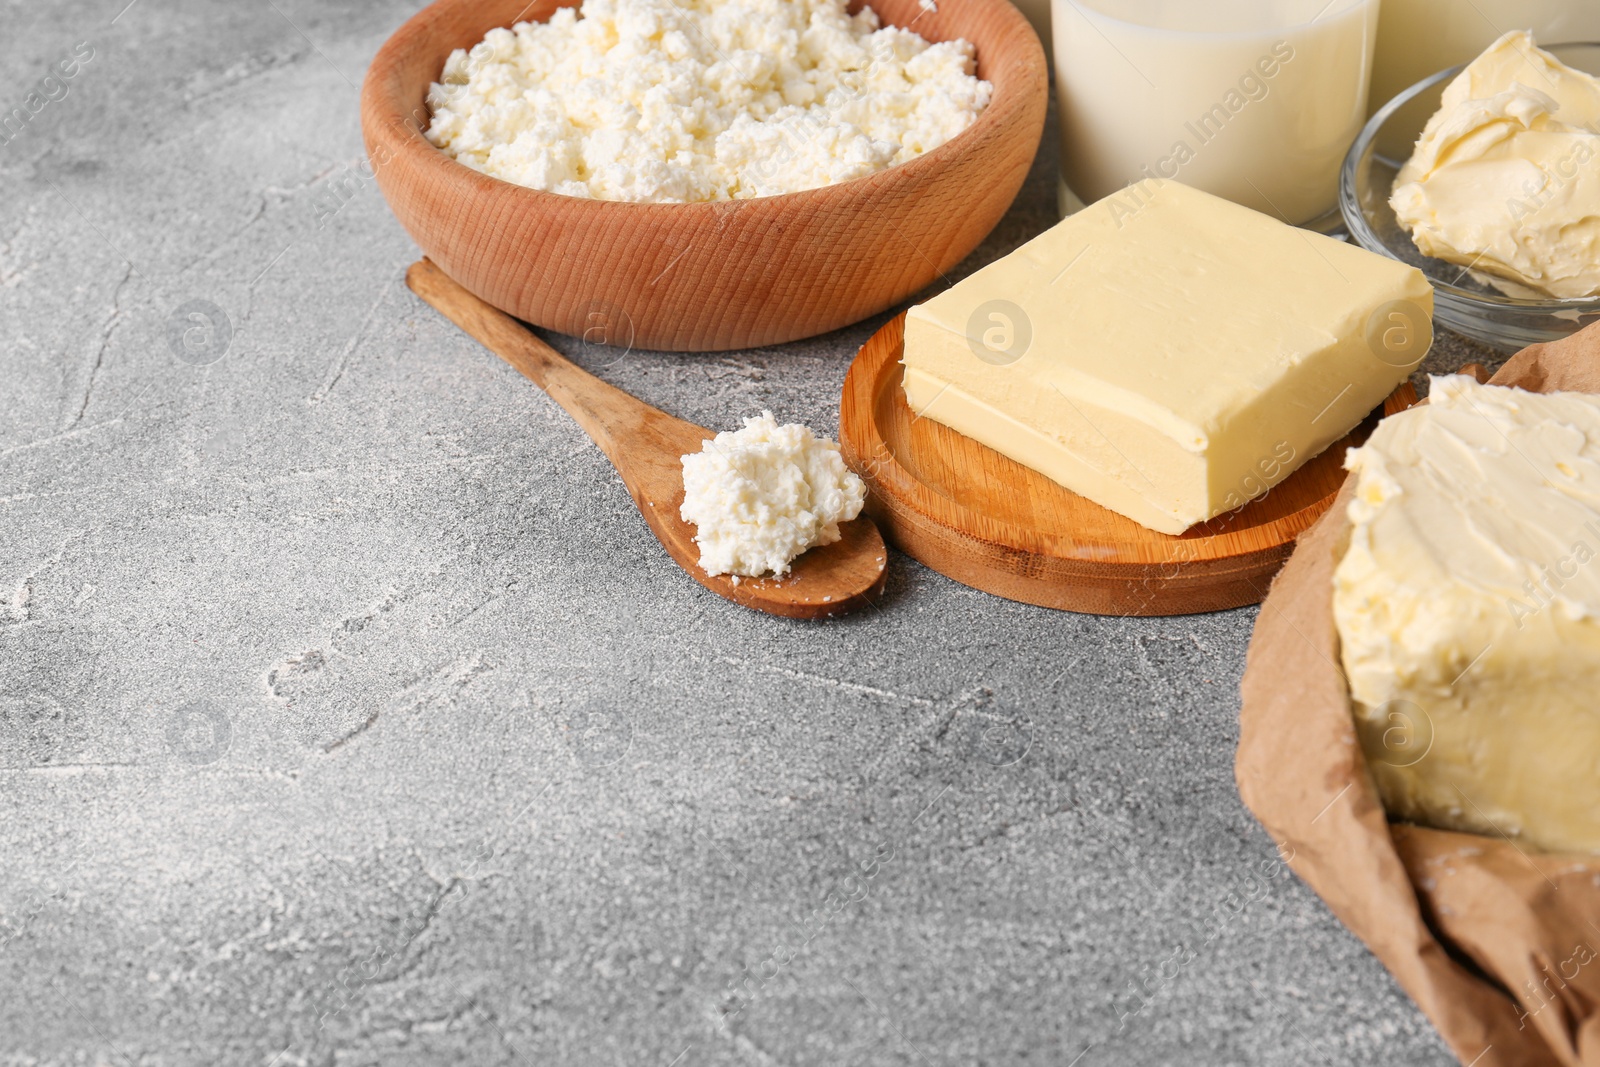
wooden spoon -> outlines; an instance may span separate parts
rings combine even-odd
[[[712,431],[665,414],[575,366],[514,319],[470,294],[427,258],[410,266],[406,282],[415,293],[539,386],[577,421],[615,466],[646,521],[671,556],[694,579],[713,592],[744,607],[791,618],[820,618],[846,613],[872,603],[886,582],[886,549],[880,533],[870,519],[862,517],[841,525],[841,541],[803,553],[783,578],[747,579],[709,575],[700,567],[694,527],[681,519],[679,510],[684,498],[681,455],[699,450]]]

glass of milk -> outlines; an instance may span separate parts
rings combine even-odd
[[[1296,224],[1337,225],[1338,169],[1366,117],[1380,0],[1053,0],[1052,18],[1062,147],[1063,213],[1147,178],[1174,179]]]

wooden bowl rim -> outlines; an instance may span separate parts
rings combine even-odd
[[[864,477],[882,505],[903,521],[929,527],[964,541],[1045,558],[1068,566],[1081,565],[1093,574],[1143,576],[1152,567],[1172,566],[1213,576],[1249,572],[1274,554],[1288,555],[1298,537],[1326,511],[1340,491],[1340,487],[1295,510],[1259,524],[1216,530],[1207,529],[1227,514],[1197,525],[1179,535],[1164,535],[1151,530],[1149,546],[1164,546],[1163,556],[1149,560],[1105,559],[1107,551],[1118,551],[1115,542],[1081,541],[1064,532],[1038,530],[983,512],[942,494],[911,473],[873,426],[870,430],[844,418],[845,403],[841,408],[840,440],[858,472],[868,466],[881,473]],[[904,311],[880,327],[860,348],[847,371],[842,393],[847,397],[854,393],[859,410],[873,411],[879,392],[878,386],[898,359],[878,358],[877,350],[903,351]],[[1237,552],[1209,550],[1245,530],[1263,532],[1274,539],[1273,545]],[[1405,381],[1383,403],[1385,416],[1398,404],[1407,408],[1416,402]],[[992,540],[969,532],[979,523],[961,523],[959,516],[971,516],[1003,535]],[[870,460],[861,453],[862,436],[882,444],[885,455]],[[1182,580],[1181,574],[1166,580]]]
[[[1007,0],[960,0],[958,11],[965,12],[969,5],[983,5],[1000,13],[1001,23],[993,35],[1006,42],[1015,37],[1021,56],[1001,55],[986,79],[993,87],[992,99],[972,124],[939,147],[905,163],[840,183],[771,196],[676,203],[598,200],[534,189],[490,176],[458,162],[428,141],[419,124],[411,124],[417,109],[402,108],[401,87],[394,84],[401,46],[413,35],[427,37],[434,24],[458,7],[477,8],[476,0],[434,0],[391,34],[375,55],[364,78],[361,99],[362,126],[370,142],[432,170],[458,193],[475,197],[495,197],[533,208],[583,212],[591,218],[618,208],[676,212],[685,224],[700,222],[695,213],[712,219],[753,206],[778,214],[888,193],[896,186],[914,187],[937,178],[951,160],[1026,121],[1041,87],[1048,95],[1048,76],[1042,44],[1026,18]],[[393,160],[371,164],[379,171]],[[577,6],[562,0],[557,7]],[[966,35],[957,31],[947,40]]]

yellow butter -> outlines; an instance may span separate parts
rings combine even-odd
[[[1480,385],[1468,377],[1434,378],[1429,403],[1385,420],[1363,448],[1351,452],[1348,464],[1357,480],[1349,540],[1335,571],[1334,609],[1358,730],[1373,776],[1389,812],[1427,825],[1507,837],[1540,849],[1600,851],[1600,515],[1600,397],[1573,393],[1540,394]]]
[[[1407,164],[1398,175],[1390,203],[1422,252],[1502,278],[1533,293],[1511,288],[1512,294],[1580,298],[1600,294],[1600,79],[1566,66],[1536,47],[1530,34],[1515,30],[1504,35],[1451,81]]]
[[[1238,507],[1266,491],[1349,431],[1422,360],[1431,338],[1432,291],[1420,271],[1173,182],[1144,182],[1085,209],[907,314],[903,386],[913,412],[951,427],[1152,529],[1172,534]]]

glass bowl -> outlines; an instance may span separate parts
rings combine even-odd
[[[1421,268],[1435,289],[1435,319],[1444,327],[1505,352],[1565,337],[1600,319],[1600,297],[1578,299],[1524,298],[1504,294],[1486,275],[1420,253],[1388,204],[1394,180],[1429,118],[1438,110],[1445,87],[1464,67],[1457,66],[1425,79],[1390,101],[1369,120],[1345,159],[1341,173],[1340,208],[1352,239],[1366,249]],[[1547,46],[1546,50],[1574,69],[1600,75],[1600,43],[1572,43]]]

